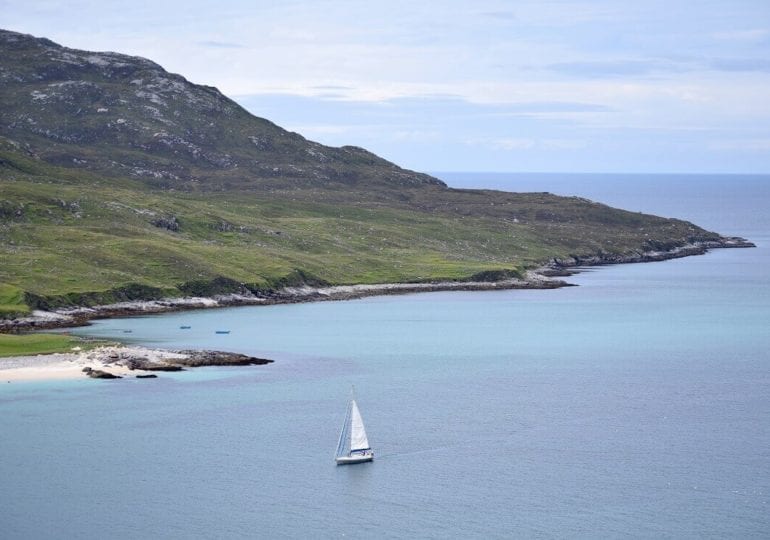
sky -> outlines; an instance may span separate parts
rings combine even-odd
[[[51,39],[68,47],[144,56],[195,83],[215,86],[253,113],[323,144],[361,146],[405,167],[422,171],[579,172],[770,173],[770,0],[575,0],[375,1],[319,0],[315,1],[105,0],[0,0],[0,27]]]

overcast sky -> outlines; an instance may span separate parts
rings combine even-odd
[[[770,172],[770,0],[497,1],[493,0],[457,1],[224,1],[0,0],[0,27],[46,37],[72,48],[115,51],[147,57],[194,82],[215,86],[256,114],[325,144],[362,146],[406,167],[426,171],[683,172]]]

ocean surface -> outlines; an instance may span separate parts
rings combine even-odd
[[[541,291],[456,292],[368,298],[354,301],[223,309],[101,321],[77,333],[173,348],[201,347],[237,351],[275,359],[273,365],[244,368],[204,368],[154,379],[0,384],[0,538],[587,538],[769,538],[770,529],[770,176],[440,174],[450,185],[578,195],[629,209],[685,218],[724,234],[745,236],[758,244],[757,249],[726,249],[674,261],[589,269],[569,279],[580,287]],[[352,383],[376,457],[371,464],[337,467],[332,460]]]

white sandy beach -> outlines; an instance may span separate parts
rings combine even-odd
[[[143,370],[131,370],[122,362],[121,358],[129,356],[141,356],[155,362],[161,362],[185,357],[185,355],[168,351],[135,347],[111,346],[98,348],[88,351],[75,351],[68,353],[59,353],[30,356],[21,356],[0,358],[0,383],[11,383],[15,382],[72,379],[83,378],[87,376],[83,369],[87,367],[96,370],[104,370],[119,376],[133,376],[150,373]]]

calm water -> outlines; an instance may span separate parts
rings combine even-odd
[[[767,537],[770,533],[770,256],[770,177],[706,177],[543,175],[443,175],[452,185],[497,187],[580,195],[633,209],[685,217],[722,233],[747,235],[760,246],[751,250],[718,250],[708,255],[661,263],[601,268],[570,278],[581,286],[559,290],[426,294],[324,303],[192,312],[99,322],[82,334],[132,339],[155,346],[224,348],[275,358],[275,365],[246,368],[206,368],[151,380],[91,381],[3,385],[0,389],[0,536],[9,538],[372,537],[396,538],[621,537]],[[335,468],[333,454],[351,383],[355,384],[376,460],[368,465]]]

